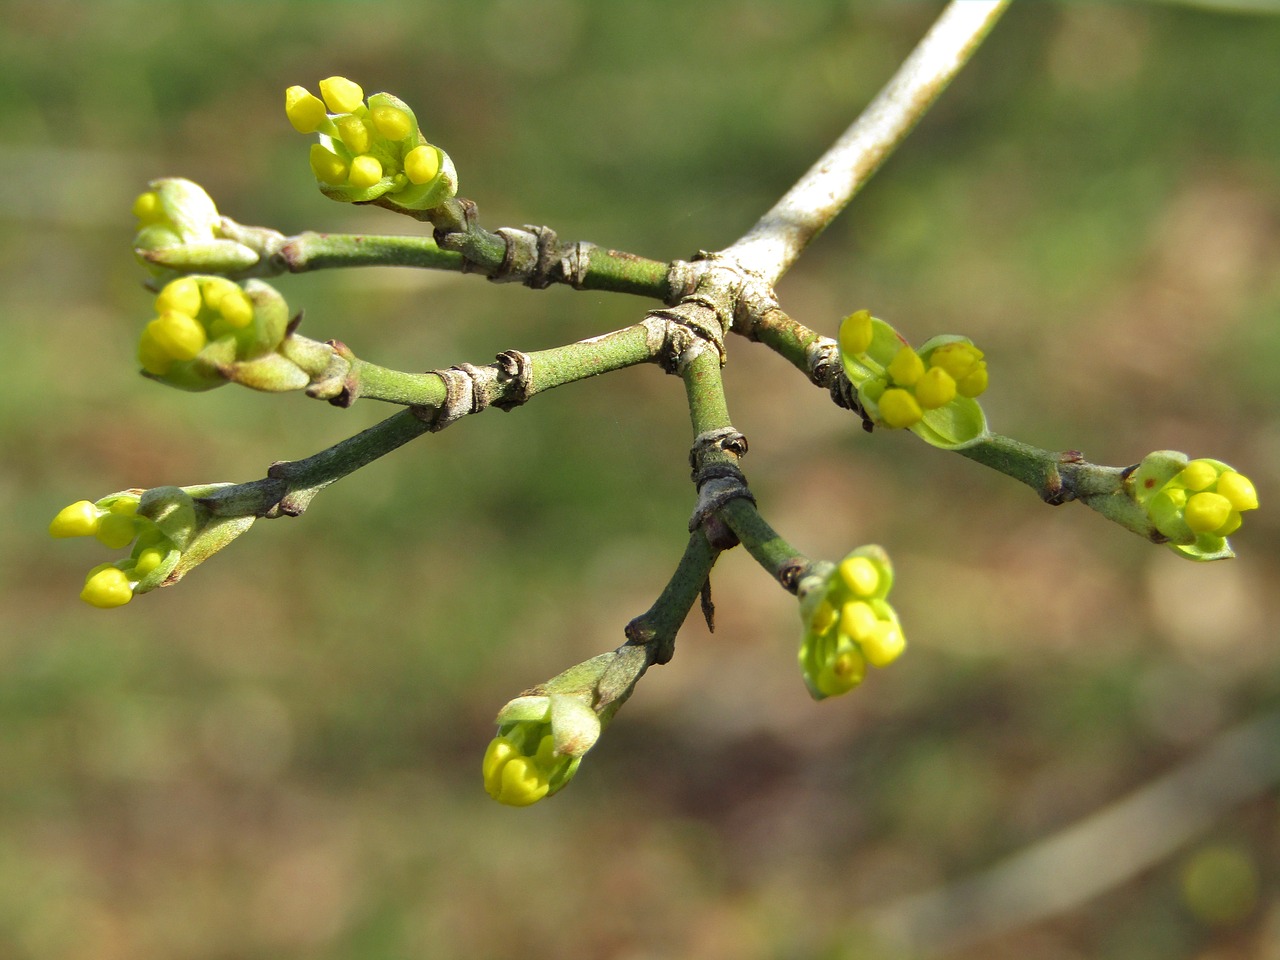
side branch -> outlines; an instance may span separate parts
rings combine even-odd
[[[772,284],[785,274],[806,246],[832,221],[893,150],[901,142],[972,55],[1007,6],[1010,0],[953,0],[890,81],[855,122],[748,233],[723,252]]]
[[[400,266],[480,274],[495,282],[518,282],[536,289],[559,284],[582,290],[617,292],[666,301],[672,296],[673,283],[669,276],[675,265],[582,241],[561,242],[554,231],[545,226],[503,227],[492,233],[478,225],[474,202],[458,199],[421,214],[433,218],[435,236],[395,236],[306,232],[287,237],[272,229],[242,225],[222,216],[219,229],[243,259],[225,262],[197,256],[198,251],[184,246],[137,252],[151,263],[183,272],[195,270],[222,273],[232,278],[267,277],[325,269],[371,266]]]

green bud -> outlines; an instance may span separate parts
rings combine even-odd
[[[208,484],[186,487],[159,487],[146,490],[131,489],[111,494],[93,503],[81,500],[60,512],[50,528],[54,536],[92,535],[113,550],[133,546],[125,558],[93,567],[87,578],[81,599],[102,609],[124,605],[136,595],[176,582],[189,570],[219,550],[252,526],[254,516],[215,517],[201,501],[229,484]]]
[[[814,565],[797,590],[805,633],[797,656],[802,675],[811,695],[818,700],[848,692],[863,681],[868,663],[877,667],[887,666],[903,652],[906,643],[896,611],[885,599],[893,583],[893,569],[886,552],[873,544],[854,551],[837,566],[825,562]]]
[[[1125,477],[1121,497],[1097,498],[1088,505],[1137,532],[1167,541],[1171,549],[1189,559],[1204,561],[1227,558],[1234,555],[1226,537],[1241,527],[1241,513],[1258,507],[1256,490],[1248,479],[1221,461],[1204,458],[1189,461],[1184,453],[1163,450],[1151,453]]]
[[[135,255],[158,276],[173,272],[235,273],[245,271],[260,262],[260,252],[223,233],[223,221],[209,195],[197,184],[181,178],[164,178],[150,183],[148,192],[138,196],[133,210],[139,219],[139,228],[134,240]]]

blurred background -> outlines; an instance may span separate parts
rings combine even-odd
[[[227,216],[280,229],[415,233],[412,221],[325,201],[307,172],[307,144],[283,118],[283,88],[340,73],[414,104],[427,135],[448,149],[487,227],[528,224],[665,260],[732,243],[857,115],[941,9],[937,3],[784,2],[166,2],[0,1],[0,309],[4,350],[0,487],[12,520],[0,528],[0,956],[14,960],[201,960],[252,958],[1006,958],[1280,958],[1280,707],[1277,371],[1280,351],[1280,19],[1162,4],[1020,3],[880,174],[779,285],[784,308],[819,331],[865,305],[918,341],[938,332],[968,333],[988,352],[993,386],[983,400],[995,430],[1116,465],[1163,447],[1226,460],[1255,478],[1264,506],[1234,539],[1240,560],[1194,566],[1073,504],[1052,510],[1015,482],[900,435],[868,435],[778,357],[735,337],[726,374],[734,422],[752,442],[745,466],[765,517],[806,553],[832,559],[871,541],[893,552],[909,654],[846,698],[813,704],[797,673],[798,608],[739,550],[715,567],[716,633],[690,619],[671,664],[651,672],[561,796],[521,811],[488,800],[478,769],[497,708],[521,690],[622,641],[621,627],[655,598],[682,550],[689,511],[688,422],[680,381],[646,367],[587,382],[421,439],[325,492],[302,519],[265,522],[179,585],[106,613],[76,600],[85,570],[110,556],[94,543],[48,540],[46,523],[62,505],[122,488],[260,478],[271,461],[308,456],[393,412],[371,400],[344,411],[297,396],[173,392],[136,376],[135,339],[151,308],[131,254],[131,201],[153,177],[179,174],[204,184]],[[313,338],[341,337],[362,357],[411,370],[488,360],[501,349],[540,349],[634,323],[648,305],[630,297],[494,286],[472,276],[380,269],[286,277],[278,283]]]

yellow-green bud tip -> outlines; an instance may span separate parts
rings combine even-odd
[[[319,86],[321,96],[331,112],[336,113],[353,113],[363,105],[363,90],[358,84],[346,78],[338,76],[333,76],[320,81]]]
[[[1216,493],[1202,492],[1192,495],[1186,502],[1184,517],[1187,526],[1196,534],[1216,532],[1226,524],[1232,512],[1231,502],[1225,497]]]
[[[203,303],[198,282],[194,277],[186,276],[175,280],[166,285],[156,297],[155,306],[157,314],[174,311],[195,317]]]
[[[371,110],[371,119],[379,135],[389,140],[398,141],[407,136],[412,128],[412,121],[410,117],[405,111],[391,105],[381,105]]]
[[[851,355],[863,354],[870,346],[873,336],[872,318],[870,312],[864,309],[847,316],[841,323],[838,334],[839,347],[844,354]]]
[[[886,620],[879,620],[865,637],[860,639],[861,650],[867,661],[878,668],[886,666],[898,658],[905,648],[905,637],[896,623]]]
[[[920,379],[925,370],[923,362],[914,349],[909,346],[903,346],[888,365],[887,371],[896,384],[903,386],[912,386]]]
[[[493,799],[510,806],[528,806],[545,797],[549,789],[548,781],[540,773],[533,758],[525,756],[514,742],[500,735],[491,741],[486,751],[482,766],[483,777],[486,790]]]
[[[207,342],[207,334],[204,327],[192,316],[174,311],[168,311],[150,322],[146,328],[151,342],[161,354],[173,360],[191,360],[203,349]]]
[[[104,565],[91,571],[80,594],[81,600],[93,606],[106,609],[125,605],[131,601],[133,594],[127,575],[119,568],[109,565]]]
[[[372,138],[369,127],[361,117],[349,115],[338,118],[335,123],[339,135],[343,143],[352,154],[366,154],[370,148]]]
[[[50,536],[61,538],[92,535],[96,532],[100,519],[100,511],[94,504],[86,500],[81,500],[64,507],[52,520],[49,527]]]
[[[1216,491],[1230,501],[1235,510],[1244,511],[1258,508],[1259,502],[1255,487],[1249,479],[1236,471],[1227,470],[1218,478]]]
[[[165,213],[159,195],[153,190],[140,195],[135,199],[132,209],[133,214],[144,224],[156,223],[165,220]]]
[[[404,170],[410,181],[416,184],[427,183],[435,178],[441,169],[440,154],[438,148],[430,145],[420,145],[406,154],[404,161]]]
[[[947,371],[939,367],[931,367],[921,377],[915,386],[915,396],[921,407],[926,410],[940,408],[954,399],[957,393],[957,386],[955,381]]]
[[[347,180],[352,186],[361,189],[365,189],[376,184],[382,179],[383,171],[381,163],[376,157],[366,154],[353,158]]]
[[[841,562],[838,569],[843,580],[855,596],[866,598],[874,595],[880,584],[880,576],[873,562],[865,556],[850,556]]]
[[[310,133],[315,131],[327,116],[325,104],[302,86],[294,85],[286,89],[285,96],[286,115],[294,129],[301,133]]]
[[[319,143],[313,143],[310,148],[309,163],[314,176],[320,181],[331,186],[337,186],[346,182],[349,170],[348,166],[343,159]]]
[[[878,400],[880,419],[885,425],[894,428],[910,427],[921,420],[923,412],[915,397],[908,391],[900,388],[892,388],[885,391]]]

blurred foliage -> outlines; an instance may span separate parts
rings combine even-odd
[[[229,216],[278,228],[412,232],[412,222],[324,201],[281,109],[284,86],[339,73],[404,97],[452,156],[486,226],[548,222],[561,234],[667,259],[731,243],[847,125],[932,21],[937,5],[858,2],[257,2],[5,0],[0,61],[6,135],[0,149],[0,306],[6,323],[0,485],[16,522],[0,528],[4,628],[0,648],[0,956],[20,960],[342,957],[831,958],[863,956],[852,918],[896,897],[958,879],[1101,808],[1280,699],[1277,652],[1277,365],[1280,361],[1280,20],[1157,5],[1019,3],[907,143],[779,287],[787,309],[819,330],[865,305],[919,341],[936,332],[968,333],[988,352],[993,382],[985,403],[996,430],[1118,464],[1165,446],[1231,461],[1257,480],[1264,507],[1236,539],[1239,561],[1193,567],[1072,506],[1050,511],[1013,483],[901,436],[867,435],[777,358],[735,339],[726,373],[735,422],[752,440],[746,468],[765,515],[802,550],[833,559],[870,540],[893,552],[909,655],[846,699],[812,704],[796,672],[797,609],[738,551],[716,567],[717,633],[690,622],[671,665],[650,674],[563,796],[527,811],[498,807],[480,789],[480,761],[495,709],[521,689],[618,642],[623,624],[650,604],[680,552],[689,508],[683,390],[655,369],[629,370],[421,440],[326,492],[302,520],[265,523],[183,583],[108,614],[75,601],[84,569],[102,558],[43,537],[48,518],[67,502],[130,486],[245,479],[330,444],[390,412],[368,400],[344,412],[294,396],[176,394],[134,376],[133,344],[150,305],[128,250],[131,199],[151,177],[180,174],[204,184]],[[1280,957],[1280,812],[1274,792],[1233,810],[1192,848],[1065,914],[952,955],[1065,960]],[[560,343],[634,322],[644,304],[624,297],[495,287],[472,277],[378,270],[291,277],[280,284],[313,338],[340,337],[367,358],[421,370]]]

